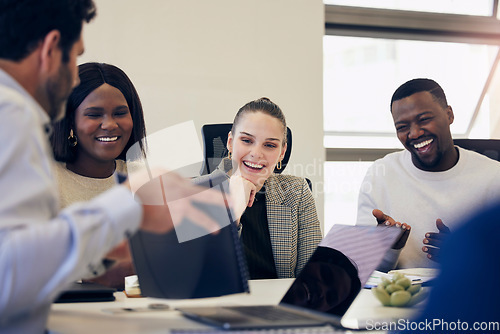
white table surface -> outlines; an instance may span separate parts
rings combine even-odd
[[[190,300],[174,300],[150,298],[129,298],[122,292],[115,293],[116,302],[54,304],[48,320],[48,329],[52,332],[64,334],[69,333],[75,334],[84,333],[125,333],[168,333],[169,329],[198,329],[207,328],[207,326],[184,317],[174,308],[182,306],[248,305],[267,305],[278,304],[293,280],[289,279],[278,279],[276,280],[261,280],[249,281],[251,294],[238,294],[220,297]],[[410,318],[418,308],[406,308],[384,307],[375,299],[370,290],[363,289],[345,315],[346,324],[355,324],[357,319],[387,319]],[[158,311],[127,311],[117,314],[112,314],[102,310],[108,309],[117,310],[124,308],[136,309],[141,308],[146,308],[153,303],[161,303],[169,305],[169,309]]]

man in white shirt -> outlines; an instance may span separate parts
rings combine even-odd
[[[207,231],[216,231],[219,227],[217,223],[193,208],[188,199],[174,211],[163,205],[143,205],[134,199],[127,183],[116,187],[87,203],[79,203],[59,213],[57,188],[51,168],[53,159],[48,140],[51,122],[62,116],[66,98],[78,81],[76,59],[84,50],[81,34],[83,23],[88,22],[96,15],[93,0],[0,0],[0,143],[0,187],[2,194],[0,205],[0,333],[43,333],[51,303],[70,282],[89,275],[100,266],[103,255],[139,228],[152,232],[163,233],[173,228],[172,220],[179,221],[184,216],[206,227]],[[185,197],[201,190],[170,172],[162,176],[166,195]],[[196,200],[210,202],[213,194],[205,190]],[[147,191],[135,193],[140,201],[150,204]]]
[[[434,267],[439,257],[439,251],[442,240],[470,213],[500,197],[500,163],[474,152],[454,146],[450,129],[454,119],[453,109],[448,104],[443,90],[435,81],[428,79],[414,79],[403,84],[394,93],[391,102],[391,110],[398,138],[406,150],[390,154],[376,161],[367,172],[359,195],[357,224],[363,225],[376,224],[395,224],[395,220],[402,222],[403,233],[401,238],[387,255],[379,269],[386,271],[394,268],[427,267]],[[387,222],[389,216],[395,218]]]

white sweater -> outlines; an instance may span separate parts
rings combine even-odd
[[[391,216],[397,221],[410,224],[411,228],[409,239],[399,256],[398,268],[423,267],[434,267],[436,263],[428,259],[422,250],[425,233],[430,232],[438,232],[435,222],[437,218],[441,218],[444,224],[449,227],[452,231],[466,219],[469,215],[493,200],[500,197],[500,163],[475,152],[459,148],[459,161],[453,168],[442,172],[426,172],[415,167],[411,160],[411,154],[406,150],[390,154],[374,162],[367,172],[359,193],[357,225],[374,225],[376,221],[372,214],[372,210],[376,208]],[[385,271],[391,269],[396,263],[399,252],[391,250],[384,260],[384,265],[378,269]]]

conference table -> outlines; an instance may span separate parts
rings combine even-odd
[[[168,333],[172,330],[197,330],[201,331],[213,328],[186,318],[179,312],[174,309],[178,307],[195,306],[259,305],[274,305],[278,303],[293,281],[292,279],[277,279],[273,280],[249,280],[250,294],[245,293],[211,298],[184,300],[161,299],[148,297],[138,298],[129,298],[122,292],[115,292],[115,302],[97,302],[53,304],[49,317],[47,329],[52,333],[71,334],[88,333],[96,334],[101,333],[140,333],[144,334],[155,333]],[[344,316],[343,323],[354,327],[360,319],[364,322],[368,319],[410,319],[421,306],[410,308],[383,307],[368,288],[362,290]]]

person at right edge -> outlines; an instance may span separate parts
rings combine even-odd
[[[438,83],[430,79],[419,78],[408,81],[399,87],[394,93],[391,100],[391,111],[398,138],[405,148],[403,151],[392,153],[374,162],[367,172],[359,192],[357,225],[383,224],[390,225],[396,224],[404,230],[401,237],[389,251],[378,269],[382,271],[388,271],[395,268],[433,268],[438,266],[441,243],[451,231],[459,227],[461,221],[480,207],[500,197],[500,163],[480,154],[454,145],[450,129],[455,117],[452,108],[448,103],[444,92]]]
[[[498,308],[498,303],[500,299],[500,289],[498,289],[498,280],[500,276],[500,250],[498,246],[500,242],[500,201],[478,211],[450,235],[443,245],[440,273],[435,280],[428,300],[425,307],[413,318],[400,323],[395,332],[414,333],[496,333],[500,332],[500,314]]]

